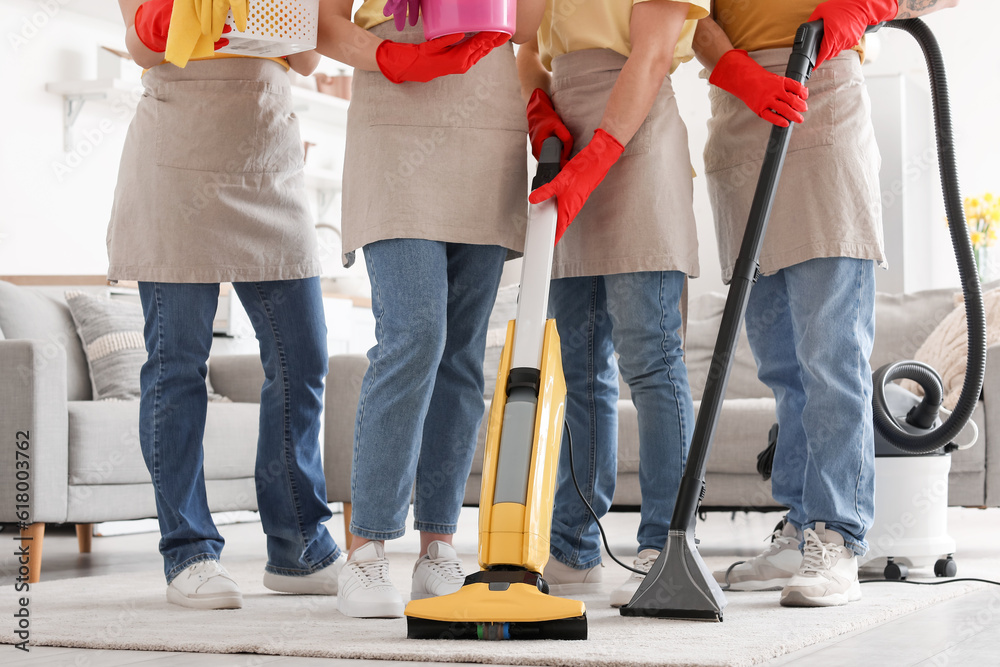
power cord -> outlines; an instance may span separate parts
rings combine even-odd
[[[732,563],[727,569],[725,575],[725,584],[721,586],[721,590],[726,591],[731,589],[731,584],[729,578],[731,571],[737,566],[742,564],[748,562],[743,560]]]
[[[876,583],[899,583],[917,585],[938,585],[961,582],[977,582],[1000,586],[1000,582],[986,579],[966,577],[960,578],[946,578],[939,581],[925,582],[902,579],[859,579],[859,584]],[[725,591],[731,589],[731,584],[729,581],[729,575],[734,568],[747,561],[736,561],[727,568],[725,575],[725,584],[720,588]]]
[[[598,527],[606,551],[611,559],[623,568],[637,574],[645,576],[648,572],[627,565],[618,559],[612,552],[602,525],[596,513],[584,495],[576,477],[571,430],[569,425],[568,420],[564,420],[564,427],[567,437],[570,462],[570,470],[573,483],[580,498],[595,521]]]
[[[962,577],[964,578],[949,578],[939,581],[928,582],[914,581],[903,579],[863,579],[859,580],[859,584],[876,583],[899,583],[917,585],[938,585],[961,582],[977,582],[995,585],[1000,585],[1000,582],[986,579]],[[732,589],[729,580],[729,576],[732,569],[747,561],[737,561],[730,565],[726,571],[725,580],[725,585],[720,587],[724,591]]]
[[[938,581],[926,582],[916,581],[912,581],[904,579],[868,579],[860,580],[860,584],[875,583],[897,583],[917,585],[930,585],[930,586],[961,582],[978,582],[1000,586],[1000,581],[996,581],[977,578],[964,577],[962,578],[949,578]]]

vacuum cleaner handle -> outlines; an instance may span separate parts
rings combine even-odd
[[[796,33],[793,47],[793,51],[788,63],[785,76],[804,84],[810,77],[815,65],[824,34],[824,28],[823,19],[801,24]],[[865,34],[877,32],[885,23],[880,23],[867,27]]]
[[[561,156],[563,144],[559,138],[555,136],[551,136],[544,141],[540,152],[537,170],[531,185],[531,190],[533,191],[553,180],[559,174],[561,163]]]
[[[812,71],[815,66],[824,33],[823,19],[801,24],[795,36],[792,52],[787,65],[785,76],[803,84],[810,78]]]

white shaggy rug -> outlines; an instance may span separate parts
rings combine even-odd
[[[863,584],[863,600],[845,607],[820,609],[789,609],[778,606],[778,592],[730,594],[722,623],[624,617],[608,606],[607,595],[626,575],[608,567],[604,595],[583,597],[588,607],[589,639],[585,641],[485,642],[406,639],[405,619],[352,619],[338,613],[335,598],[315,596],[288,596],[270,593],[260,584],[263,562],[251,560],[225,562],[244,592],[244,608],[231,611],[196,611],[167,604],[160,572],[63,580],[33,585],[30,591],[31,645],[41,646],[276,655],[520,665],[753,665],[848,632],[873,626],[933,604],[981,588],[981,584],[958,582],[944,586],[918,586],[888,583]],[[17,608],[13,586],[4,586],[0,600],[7,622],[0,624],[0,642],[15,642],[9,611]],[[412,557],[394,559],[391,575],[399,588],[408,588]],[[723,558],[708,558],[708,564],[716,568],[729,562]],[[475,567],[474,557],[466,558],[467,571]]]

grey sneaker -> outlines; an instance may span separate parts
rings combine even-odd
[[[840,606],[861,598],[857,558],[853,551],[844,546],[844,537],[834,530],[828,530],[823,522],[817,522],[815,528],[804,530],[803,557],[801,567],[783,588],[780,601],[782,606],[809,607]]]
[[[736,563],[726,570],[713,571],[713,576],[724,590],[749,591],[781,590],[788,581],[796,574],[802,562],[802,555],[799,549],[799,540],[795,526],[784,520],[775,530],[771,537],[771,543],[763,552],[747,561]]]
[[[593,567],[585,569],[577,569],[563,563],[554,558],[550,557],[544,568],[542,575],[544,579],[549,585],[549,593],[555,595],[580,595],[600,592],[603,579],[603,564],[599,564]]]
[[[625,605],[629,603],[643,581],[646,574],[640,574],[633,572],[629,578],[620,586],[611,593],[610,600],[611,606],[617,608]],[[648,573],[651,567],[660,554],[660,551],[652,549],[646,549],[639,553],[633,564],[635,568],[641,570],[645,573]]]
[[[429,544],[427,554],[417,560],[414,567],[411,586],[411,599],[415,600],[448,594],[456,592],[464,585],[465,577],[461,561],[452,545],[442,541],[434,541]]]

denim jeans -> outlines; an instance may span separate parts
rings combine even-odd
[[[848,258],[822,258],[802,262],[760,279],[751,290],[746,317],[747,332],[761,380],[773,390],[776,399],[779,430],[771,477],[773,500],[789,508],[787,519],[801,530],[822,522],[843,535],[847,546],[861,556],[868,550],[864,537],[872,522],[874,509],[874,440],[872,416],[872,380],[869,359],[873,347],[875,282],[873,261]]]
[[[363,379],[356,420],[353,459],[351,534],[371,540],[395,539],[403,535],[411,494],[414,498],[415,530],[449,535],[455,532],[484,409],[483,365],[487,330],[507,251],[500,246],[460,244],[416,239],[391,239],[365,245],[364,253],[372,288],[372,308],[376,324],[376,345],[368,352],[369,366]]]
[[[618,370],[628,385],[637,412],[639,432],[639,474],[642,499],[637,551],[664,548],[694,425],[692,400],[683,356],[679,305],[685,278],[684,273],[672,272],[643,272],[552,280],[548,313],[557,320],[567,387],[567,421],[571,433],[576,475],[582,491],[599,517],[608,511],[614,494],[617,468]],[[554,558],[582,570],[601,562],[600,531],[579,496],[571,478],[568,437],[564,436],[560,458],[550,548]]]
[[[265,378],[261,393],[259,432],[255,470],[256,493],[263,530],[267,536],[268,572],[289,575],[305,575],[328,566],[341,552],[322,522],[330,518],[319,444],[324,379],[328,369],[325,319],[318,277],[300,280],[237,283],[233,286],[253,324],[259,342]],[[160,547],[168,583],[186,567],[201,560],[218,559],[224,543],[209,513],[203,467],[203,442],[207,405],[205,380],[219,293],[219,284],[139,282],[139,290],[145,318],[145,339],[148,358],[141,371],[140,445],[153,482],[161,536]]]

